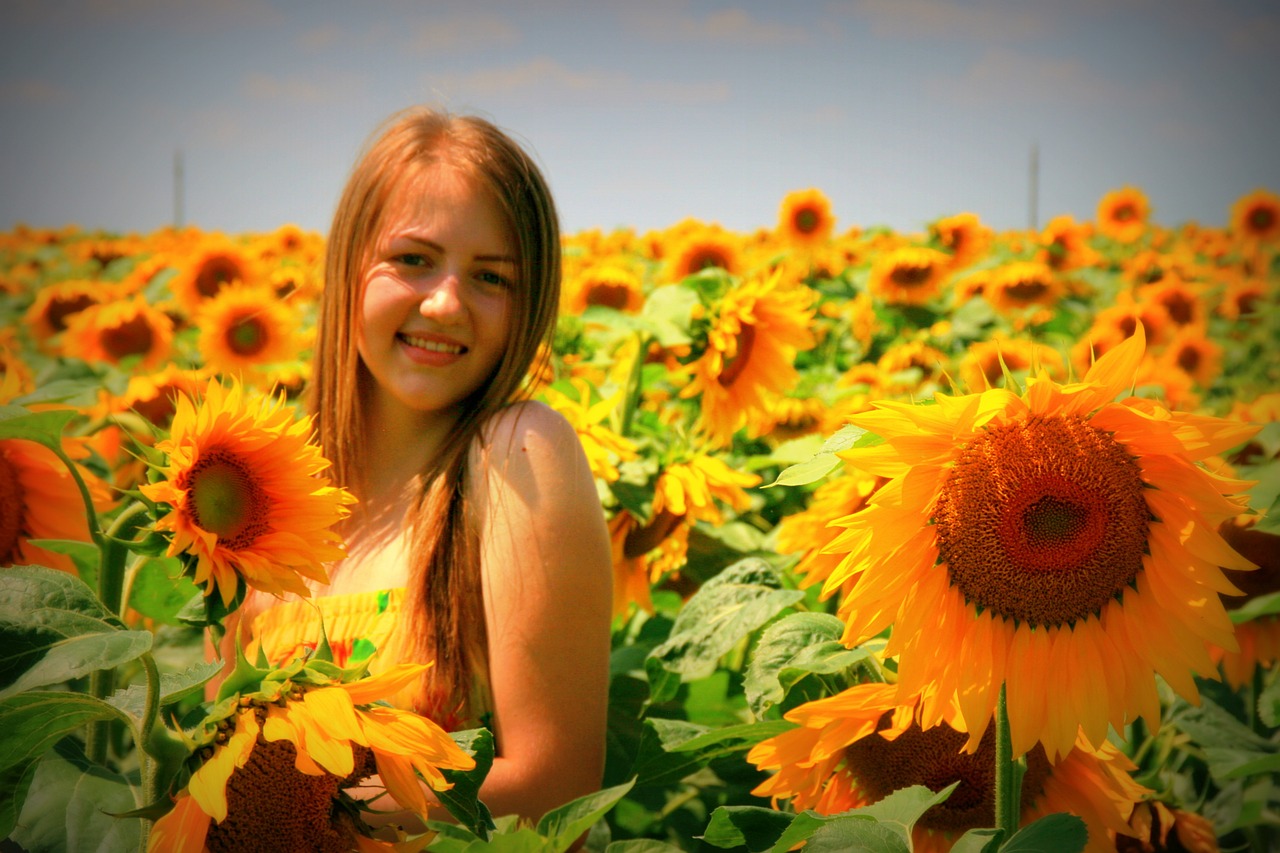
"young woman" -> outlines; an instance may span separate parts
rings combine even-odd
[[[550,193],[536,165],[511,139],[485,120],[415,109],[393,117],[359,159],[340,199],[329,238],[309,409],[336,478],[360,499],[344,531],[348,553],[310,600],[283,602],[256,594],[238,614],[251,655],[259,646],[277,663],[318,641],[320,618],[337,656],[357,658],[376,648],[375,669],[399,660],[435,661],[422,684],[398,701],[453,729],[487,725],[495,734],[496,758],[479,795],[495,815],[516,813],[536,820],[547,810],[600,787],[604,759],[611,594],[610,552],[605,522],[585,456],[573,430],[556,412],[522,397],[527,374],[553,329],[559,299],[560,233]],[[386,820],[410,825],[409,815],[391,814]]]

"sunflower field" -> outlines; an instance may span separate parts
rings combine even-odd
[[[1100,198],[1093,220],[1056,216],[1042,228],[996,232],[971,212],[941,217],[915,233],[837,225],[823,191],[809,188],[782,198],[777,221],[745,234],[692,218],[655,232],[589,231],[565,235],[562,309],[554,343],[529,378],[529,390],[572,424],[591,464],[613,543],[614,611],[607,766],[601,790],[528,823],[491,813],[477,793],[494,753],[487,729],[453,732],[382,702],[420,672],[408,664],[379,673],[322,643],[312,656],[278,670],[244,656],[212,701],[203,688],[222,670],[204,648],[249,588],[301,592],[342,549],[334,527],[351,497],[330,483],[300,405],[310,372],[324,237],[289,225],[253,235],[168,227],[146,235],[18,227],[0,237],[0,830],[0,850],[490,850],[631,853],[792,850],[945,853],[1120,851],[1266,851],[1280,849],[1280,195],[1261,188],[1238,199],[1220,225],[1157,223],[1142,190],[1124,186]],[[374,772],[402,805],[428,815],[428,834],[370,830],[345,788]]]

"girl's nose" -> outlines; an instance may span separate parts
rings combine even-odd
[[[460,281],[454,273],[447,273],[434,281],[420,303],[420,313],[425,317],[445,321],[456,321],[462,317],[464,310],[460,292]]]

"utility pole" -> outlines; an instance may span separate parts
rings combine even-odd
[[[173,164],[173,220],[175,227],[181,229],[184,225],[184,167],[182,149],[175,149]]]
[[[1033,142],[1030,149],[1029,168],[1029,194],[1028,221],[1029,229],[1034,232],[1038,230],[1039,154],[1037,142]]]

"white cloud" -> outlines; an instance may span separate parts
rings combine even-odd
[[[473,49],[490,50],[497,47],[506,47],[520,42],[522,38],[520,31],[507,19],[496,15],[483,14],[461,16],[417,25],[408,36],[408,46],[414,50],[427,53],[452,52]]]
[[[554,59],[542,56],[519,65],[485,69],[465,74],[432,75],[427,82],[430,87],[449,96],[498,96],[510,94],[541,95],[562,98],[566,96],[622,102],[639,100],[686,104],[694,104],[725,101],[729,95],[729,86],[722,82],[681,83],[639,80],[623,72],[594,70],[586,71],[575,70]]]
[[[1003,49],[998,49],[986,53],[963,74],[958,76],[935,77],[926,84],[931,93],[954,102],[992,104],[1060,103],[1079,106],[1114,102],[1132,97],[1133,93],[1099,73],[1088,63],[1075,59],[1026,55]]]
[[[627,27],[647,37],[663,41],[708,42],[757,46],[775,46],[801,43],[807,40],[809,34],[801,27],[777,21],[761,21],[742,8],[727,8],[700,15],[695,14],[688,0],[667,0],[656,2],[627,4],[620,12],[621,21]]]
[[[977,40],[985,42],[1018,40],[1042,34],[1049,30],[1053,22],[1050,17],[1045,17],[1046,7],[1011,3],[1004,4],[965,2],[961,0],[856,0],[852,7],[854,14],[868,22],[874,35],[891,38],[937,38]]]

